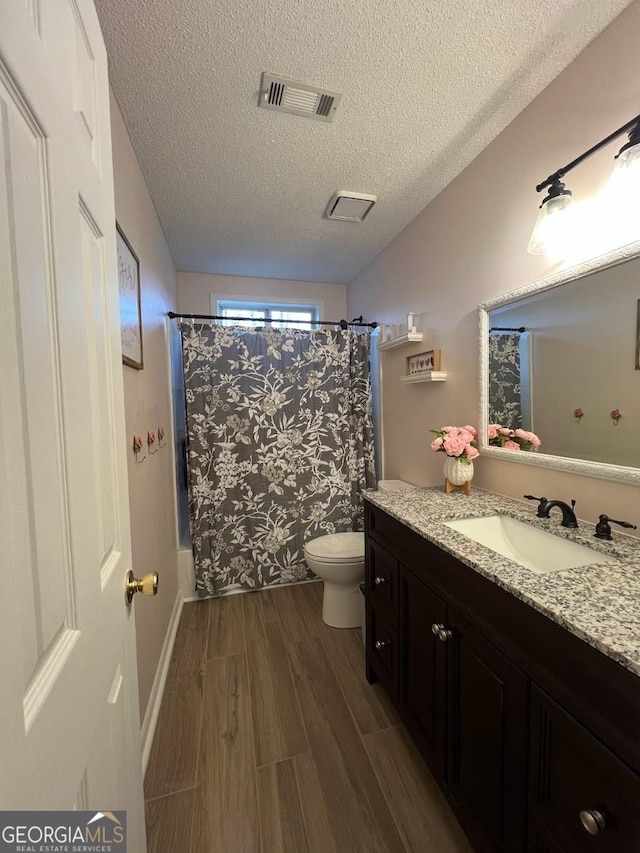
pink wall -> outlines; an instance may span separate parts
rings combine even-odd
[[[437,198],[422,211],[348,287],[349,315],[364,314],[381,322],[406,323],[407,311],[424,312],[425,344],[390,351],[383,356],[383,398],[386,478],[402,478],[420,485],[441,483],[442,455],[429,452],[429,429],[452,423],[477,423],[478,393],[477,304],[559,269],[546,258],[527,255],[526,247],[541,198],[534,192],[536,183],[638,113],[637,35],[640,30],[640,0],[636,1],[551,84]],[[564,499],[576,497],[578,517],[594,521],[600,512],[640,522],[640,504],[636,487],[484,458],[475,463],[477,485],[518,498],[526,491]],[[446,384],[401,385],[405,355],[432,348],[441,348],[443,368],[450,374]],[[615,145],[583,164],[566,180],[577,199],[592,196],[603,187],[614,163]],[[593,250],[587,244],[572,263],[588,258]]]
[[[180,312],[211,313],[210,293],[222,294],[247,295],[256,299],[273,300],[280,298],[311,300],[324,300],[325,318],[329,320],[350,319],[345,317],[347,310],[347,285],[331,283],[308,282],[274,279],[178,272],[178,304]]]
[[[148,430],[156,431],[162,425],[167,433],[167,447],[153,456],[149,456],[139,465],[129,453],[129,489],[134,571],[138,577],[148,572],[158,571],[160,578],[158,595],[154,598],[135,596],[135,609],[141,721],[144,717],[178,588],[177,581],[175,527],[175,508],[171,435],[171,408],[166,331],[166,311],[176,309],[176,275],[174,265],[117,104],[112,95],[111,113],[116,215],[118,222],[140,259],[144,360],[144,369],[139,371],[123,366],[127,444],[131,444],[134,433],[146,436]]]

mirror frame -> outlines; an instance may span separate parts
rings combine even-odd
[[[640,256],[640,242],[634,242],[614,251],[545,277],[483,303],[479,307],[479,352],[480,356],[479,375],[480,384],[479,393],[479,429],[478,444],[481,455],[499,460],[543,467],[576,474],[640,485],[640,468],[629,467],[534,452],[515,452],[492,446],[487,443],[489,399],[489,369],[488,360],[489,312],[493,309],[512,303],[524,297],[550,290],[606,268],[614,266]],[[630,360],[633,355],[633,340],[629,344]]]

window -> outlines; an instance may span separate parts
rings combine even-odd
[[[319,306],[311,304],[277,303],[265,303],[225,300],[217,300],[217,314],[225,318],[221,323],[225,325],[232,325],[237,322],[237,318],[250,318],[251,322],[247,322],[246,325],[253,326],[263,325],[265,320],[271,320],[270,326],[282,328],[287,327],[292,321],[295,328],[305,329],[315,328],[319,317]]]

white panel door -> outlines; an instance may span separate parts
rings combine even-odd
[[[129,851],[143,853],[145,845],[133,612],[124,603],[124,578],[131,564],[118,306],[113,189],[106,54],[92,0],[0,0],[0,580],[0,809],[127,809]]]

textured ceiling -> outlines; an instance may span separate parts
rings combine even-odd
[[[349,281],[514,118],[566,65],[630,3],[626,0],[301,0],[96,0],[109,55],[112,84],[178,270],[339,282]],[[345,94],[332,124],[257,108],[258,89],[262,70],[339,90]],[[322,215],[331,194],[341,188],[378,194],[378,204],[362,224],[325,220]]]

